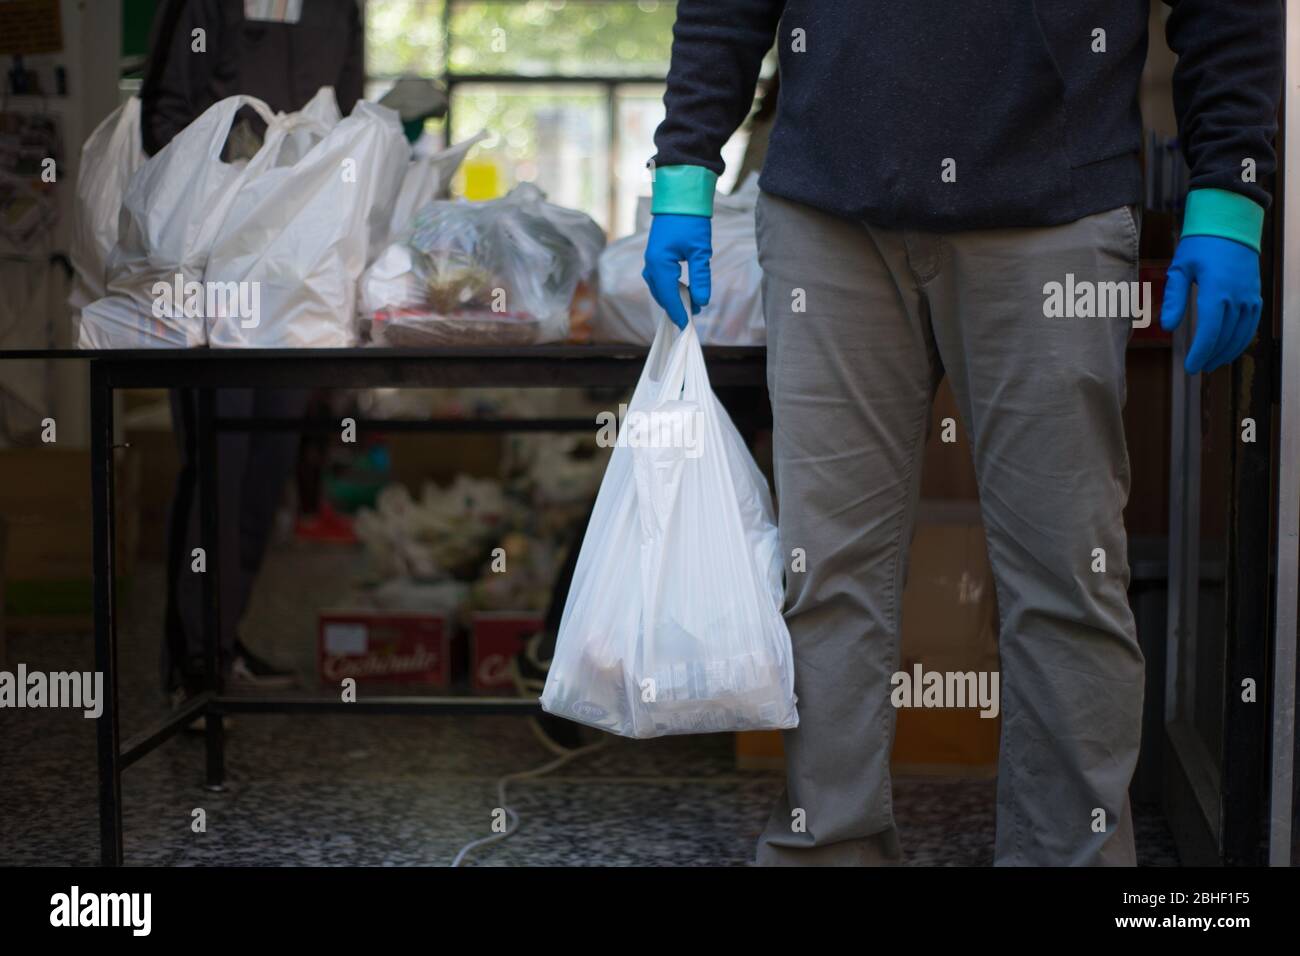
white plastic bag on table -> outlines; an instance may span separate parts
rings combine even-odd
[[[252,162],[226,163],[220,158],[238,111],[248,106],[270,126],[275,116],[264,102],[248,96],[234,96],[215,103],[137,170],[123,197],[118,241],[108,259],[106,295],[83,308],[79,343],[82,348],[192,347],[206,344],[205,321],[171,296],[161,302],[155,287],[201,282],[212,244]]]
[[[413,250],[403,242],[395,242],[386,247],[365,271],[358,285],[358,313],[373,320],[377,313],[392,307],[414,307],[424,301],[423,283],[416,272],[413,260]]]
[[[362,100],[350,115],[330,127],[307,115],[279,116],[269,126],[263,147],[252,161],[213,245],[204,276],[209,286],[237,289],[257,305],[255,313],[217,314],[207,316],[208,339],[213,347],[309,348],[344,347],[356,344],[355,299],[357,282],[366,266],[373,220],[387,224],[410,150],[393,111]]]
[[[76,185],[70,248],[70,257],[74,272],[73,287],[69,296],[69,306],[78,310],[106,294],[106,262],[118,239],[118,227],[123,197],[131,177],[145,161],[141,135],[140,115],[141,105],[138,97],[132,97],[104,120],[89,136],[82,147]]]
[[[704,345],[764,345],[765,329],[761,303],[761,269],[758,263],[754,215],[758,192],[756,177],[750,177],[738,192],[715,198],[712,238],[713,255],[711,261],[712,292],[710,305],[692,318]],[[643,230],[609,244],[600,258],[597,306],[591,335],[594,341],[648,345],[654,337],[658,312],[642,276],[648,231]],[[685,297],[687,275],[684,266],[681,287]]]
[[[678,334],[665,317],[660,325],[607,468],[580,552],[541,702],[545,711],[625,736],[644,738],[670,734],[788,728],[797,725],[790,638],[782,615],[782,561],[767,483],[710,387],[694,324]]]

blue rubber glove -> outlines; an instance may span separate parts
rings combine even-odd
[[[1212,370],[1231,362],[1243,352],[1254,338],[1262,309],[1259,253],[1245,244],[1218,236],[1194,235],[1180,240],[1168,272],[1160,325],[1167,332],[1173,332],[1181,323],[1186,311],[1193,282],[1197,287],[1197,328],[1185,361],[1185,369],[1190,374]]]
[[[706,216],[675,214],[658,214],[653,217],[644,259],[643,277],[654,299],[680,329],[685,329],[688,319],[679,294],[680,262],[688,262],[689,288],[692,315],[708,305],[711,292],[710,260],[712,255],[711,240],[711,219]]]

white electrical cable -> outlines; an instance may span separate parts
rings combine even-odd
[[[520,825],[519,815],[507,805],[506,794],[507,783],[513,780],[533,779],[547,774],[580,756],[584,756],[607,746],[610,739],[606,737],[592,744],[566,752],[559,757],[535,769],[507,774],[497,780],[497,790],[499,806],[507,816],[508,824],[505,830],[467,843],[458,852],[450,865],[454,868],[459,867],[463,859],[471,852],[479,847],[505,840],[516,832]]]

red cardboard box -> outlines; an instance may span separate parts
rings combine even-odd
[[[340,610],[323,611],[319,617],[318,640],[318,670],[322,684],[336,685],[345,678],[353,678],[360,684],[388,683],[421,684],[445,688],[452,683],[458,645],[449,617],[441,614],[365,609],[356,611]]]
[[[510,675],[509,661],[524,648],[525,641],[543,627],[543,616],[534,612],[486,611],[476,613],[472,616],[470,665],[472,687],[477,691],[500,693],[514,691],[514,685]]]

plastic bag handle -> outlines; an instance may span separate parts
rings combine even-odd
[[[660,402],[685,398],[694,400],[697,393],[693,375],[688,375],[691,354],[700,350],[697,334],[694,323],[689,322],[685,330],[679,330],[663,312],[646,363],[646,378],[656,387],[656,401]]]
[[[689,322],[690,339],[686,344],[681,396],[683,400],[701,403],[705,400],[705,395],[711,391],[706,365],[695,322]]]
[[[259,166],[274,165],[288,139],[289,134],[298,130],[305,129],[316,132],[321,140],[329,136],[330,128],[319,120],[296,113],[291,115],[279,114],[268,125],[268,131],[261,148],[256,156],[259,162]]]
[[[702,423],[709,415],[706,403],[713,402],[696,325],[689,321],[684,329],[679,330],[664,313],[642,376],[653,388],[652,406],[671,401],[694,402]],[[659,496],[661,478],[655,474],[654,453],[648,459],[634,448],[632,457],[637,515],[645,542],[657,538],[666,530],[667,515],[674,509],[670,499]],[[659,616],[659,573],[656,561],[643,567],[641,586],[643,620],[657,620]],[[681,480],[689,480],[683,474]]]
[[[241,94],[224,99],[209,109],[219,110],[220,121],[217,128],[225,132],[220,138],[214,137],[210,145],[209,154],[211,159],[218,160],[227,140],[236,115],[245,106],[251,107],[267,124],[269,129],[274,122],[276,115],[265,102],[255,97]]]

